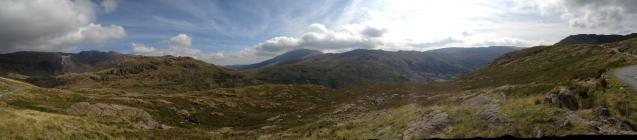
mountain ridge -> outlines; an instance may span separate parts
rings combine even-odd
[[[520,48],[502,47],[486,47],[482,48],[455,48],[459,50],[467,49],[476,54],[459,51],[455,52],[435,51],[426,51],[422,52],[418,51],[391,51],[358,49],[341,53],[329,53],[317,55],[290,63],[265,67],[248,72],[250,76],[254,77],[258,80],[289,84],[315,84],[326,85],[332,87],[338,87],[351,84],[358,84],[370,82],[396,82],[400,83],[411,82],[428,82],[440,80],[449,80],[456,76],[472,71],[505,53],[519,49]]]

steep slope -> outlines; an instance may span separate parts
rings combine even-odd
[[[322,52],[313,50],[305,49],[298,49],[296,50],[290,51],[275,57],[259,63],[247,65],[239,65],[229,66],[232,68],[239,70],[249,70],[261,68],[270,66],[286,64],[295,62],[313,56],[322,54]]]
[[[94,88],[107,87],[131,89],[166,91],[173,91],[175,90],[182,91],[204,89],[219,87],[231,87],[242,82],[243,75],[237,72],[187,57],[179,57],[165,56],[161,57],[141,56],[133,56],[118,62],[111,67],[96,72],[74,73],[67,73],[62,75],[47,77],[33,77],[27,80],[37,85],[47,87],[70,88],[70,89],[85,88]]]
[[[412,51],[402,51],[394,52],[378,50],[355,50],[342,53],[317,55],[292,63],[271,66],[256,70],[251,73],[256,79],[270,82],[290,84],[318,84],[333,87],[341,87],[347,85],[374,82],[399,83],[414,82],[427,82],[439,80],[447,80],[459,75],[467,73],[489,62],[496,57],[517,49],[510,47],[490,47],[486,48],[459,48],[453,49],[422,52]]]

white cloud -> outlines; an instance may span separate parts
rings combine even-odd
[[[437,48],[448,47],[518,46],[523,47],[552,44],[569,35],[573,34],[588,33],[609,34],[633,32],[637,29],[637,16],[637,1],[621,0],[609,0],[605,1],[591,0],[467,0],[442,1],[383,0],[376,1],[355,1],[332,20],[321,20],[322,25],[317,23],[306,26],[306,32],[295,32],[290,35],[277,36],[263,41],[253,46],[234,52],[228,52],[222,51],[208,54],[192,47],[187,35],[173,37],[170,41],[171,46],[190,46],[172,50],[170,46],[164,50],[165,54],[172,53],[198,57],[209,62],[217,64],[245,64],[258,62],[291,50],[303,48],[318,50],[325,52],[340,52],[355,49],[380,49],[393,51],[400,50],[415,50],[420,51]],[[296,30],[307,23],[299,22],[304,24],[297,24],[288,28]],[[193,12],[203,14],[197,10]],[[245,32],[231,32],[235,33],[247,33]],[[224,20],[232,20],[230,17]]]
[[[89,0],[5,0],[0,2],[0,23],[3,27],[0,30],[0,44],[3,48],[0,52],[8,52],[28,50],[35,51],[70,51],[82,44],[100,44],[110,40],[120,38],[126,35],[124,28],[116,25],[104,26],[93,23],[95,19],[96,7],[95,3]]]
[[[113,11],[117,8],[117,2],[119,1],[115,0],[102,0],[100,3],[100,5],[105,12],[109,13]]]
[[[254,49],[254,54],[261,56],[266,56],[271,57],[291,50],[303,48],[331,52],[337,52],[360,48],[365,49],[372,49],[383,44],[384,43],[375,37],[380,37],[384,33],[383,29],[380,29],[368,27],[360,29],[353,29],[329,30],[324,25],[315,23],[308,26],[311,32],[307,32],[297,37],[291,37],[285,36],[275,37],[258,44]]]
[[[156,48],[147,46],[143,44],[136,43],[132,43],[130,46],[134,54],[145,55],[152,55],[152,53],[156,52],[157,49]]]
[[[185,34],[181,33],[171,38],[167,41],[171,46],[182,47],[190,47],[192,44],[192,38]]]
[[[138,43],[132,43],[130,47],[132,51],[132,53],[142,55],[147,55],[158,56],[165,55],[182,56],[186,56],[195,58],[199,58],[206,57],[207,54],[203,54],[199,49],[191,47],[192,43],[192,38],[186,34],[182,33],[161,42],[166,42],[167,47],[163,48],[159,48],[153,47]]]

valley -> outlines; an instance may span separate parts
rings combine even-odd
[[[518,49],[508,47],[456,48],[419,52],[393,52],[378,50],[355,50],[343,53],[327,54],[303,50],[265,61],[256,65],[223,67],[186,57],[162,56],[142,56],[101,52],[93,52],[84,58],[96,56],[118,56],[89,59],[74,59],[75,54],[44,53],[48,58],[41,60],[20,59],[23,63],[8,59],[18,54],[0,54],[3,76],[0,80],[0,132],[3,138],[14,139],[403,139],[501,137],[507,135],[518,137],[533,137],[579,135],[635,135],[637,94],[633,91],[637,48],[637,38],[599,44],[581,43],[559,44]]]

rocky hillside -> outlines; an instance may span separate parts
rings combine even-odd
[[[400,51],[396,52],[377,50],[355,50],[347,52],[316,55],[311,57],[289,63],[279,64],[254,70],[250,74],[257,79],[269,82],[289,84],[316,84],[339,88],[346,85],[376,82],[401,83],[414,82],[429,82],[439,80],[447,80],[474,70],[500,56],[508,52],[518,49],[514,47],[487,47],[485,48],[453,48],[422,52],[412,51]]]

